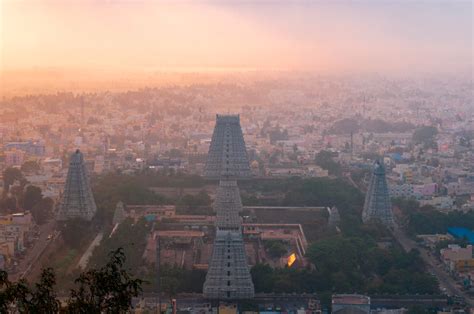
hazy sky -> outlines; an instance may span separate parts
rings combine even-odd
[[[1,65],[3,69],[38,67],[76,67],[143,70],[150,69],[228,68],[369,71],[421,71],[472,70],[473,50],[472,17],[473,13],[472,2],[451,0],[397,1],[268,1],[199,1],[113,0],[1,0]]]

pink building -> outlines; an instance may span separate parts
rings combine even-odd
[[[431,196],[435,195],[438,189],[438,185],[435,183],[429,183],[431,184],[418,185],[414,185],[413,187],[413,191],[415,195],[427,196]]]
[[[460,247],[459,245],[456,245],[452,244],[454,245],[449,245],[448,248],[443,249],[440,251],[442,259],[446,262],[451,261],[468,260],[473,258],[473,246],[469,245],[465,248]]]

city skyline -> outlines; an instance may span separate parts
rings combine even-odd
[[[0,313],[142,313],[383,314],[472,313],[474,306],[474,129],[472,0],[0,0]]]

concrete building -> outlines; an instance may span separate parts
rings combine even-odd
[[[420,200],[420,204],[421,206],[425,206],[427,205],[432,206],[439,210],[446,211],[452,210],[454,205],[454,200],[452,197],[448,196],[438,196],[430,199],[424,200]]]
[[[20,150],[29,155],[39,156],[43,156],[45,153],[45,147],[44,143],[40,142],[26,141],[24,142],[10,142],[6,144],[5,143],[4,149],[7,150],[13,149]]]
[[[456,272],[465,272],[469,271],[474,270],[474,265],[473,246],[469,245],[465,248],[463,248],[458,245],[449,245],[448,248],[443,249],[440,251],[442,260],[449,271]]]
[[[473,246],[469,245],[465,248],[460,247],[459,245],[451,244],[447,248],[443,249],[440,251],[442,260],[447,261],[454,261],[465,260],[473,258]]]
[[[332,313],[343,314],[347,313],[348,314],[370,314],[370,306],[371,302],[370,297],[362,295],[354,294],[336,294],[332,296]]]
[[[449,234],[425,234],[423,235],[417,235],[418,239],[422,240],[423,245],[424,245],[432,249],[434,249],[439,242],[444,241],[451,241],[455,238]]]
[[[411,184],[402,184],[398,185],[390,185],[389,190],[390,197],[395,198],[410,198],[415,197],[414,190],[414,186]]]
[[[25,248],[25,239],[27,238],[27,234],[33,226],[32,215],[28,212],[23,213],[18,213],[0,216],[0,255],[4,256],[7,263],[10,259],[14,257],[17,252],[22,252]]]

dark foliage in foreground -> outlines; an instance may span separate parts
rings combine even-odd
[[[75,282],[79,287],[71,290],[66,308],[62,309],[54,291],[56,280],[53,270],[49,268],[43,270],[40,280],[32,289],[24,279],[14,283],[10,282],[5,271],[0,271],[0,313],[7,313],[15,310],[20,313],[57,313],[61,312],[68,313],[125,313],[130,309],[132,298],[138,296],[142,289],[143,280],[132,278],[124,268],[125,256],[124,251],[120,248],[110,253],[110,258],[106,265],[99,269],[92,269],[80,275]]]

